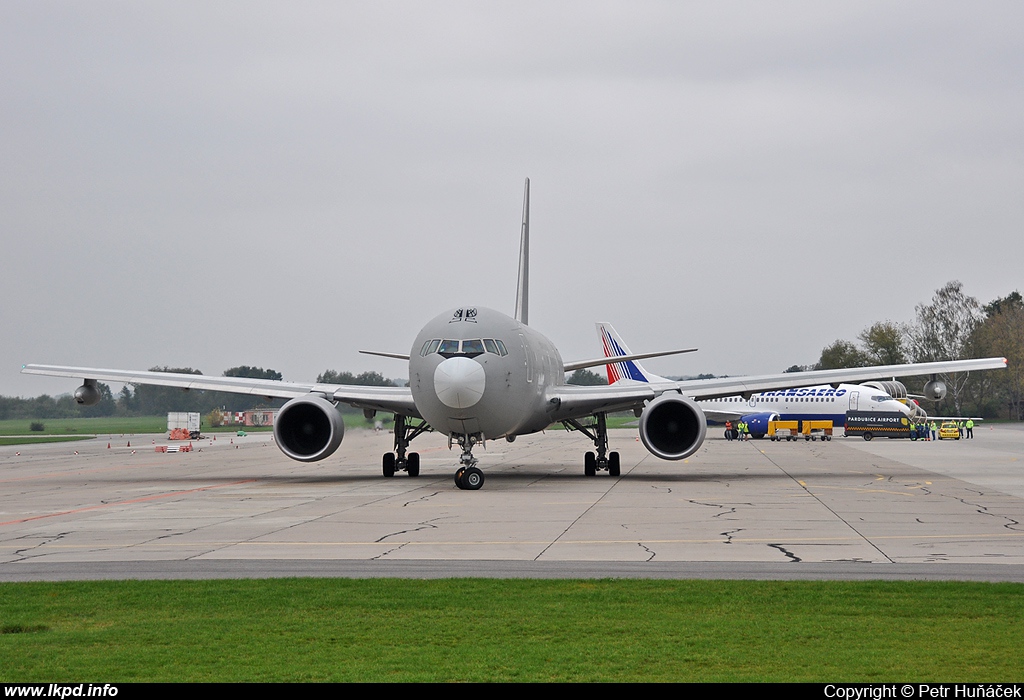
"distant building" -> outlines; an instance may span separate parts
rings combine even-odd
[[[223,423],[226,425],[237,425],[250,427],[273,426],[277,413],[277,409],[251,409],[251,410],[239,412],[223,412]]]

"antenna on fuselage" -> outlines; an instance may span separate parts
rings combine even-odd
[[[528,325],[529,268],[529,217],[530,179],[526,178],[525,185],[519,266],[517,293],[515,309],[515,319],[523,324]]]

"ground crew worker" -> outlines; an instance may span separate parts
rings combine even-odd
[[[727,441],[732,441],[734,437],[733,434],[733,427],[731,421],[726,421],[725,426],[725,434]]]
[[[973,439],[973,433],[974,423],[973,419],[969,418],[966,423],[966,437],[969,439]]]
[[[937,440],[937,429],[938,427],[935,421],[931,421],[930,426],[929,424],[931,436],[930,440]]]

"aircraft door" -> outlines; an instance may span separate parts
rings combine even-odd
[[[850,393],[849,406],[849,410],[854,411],[858,410],[859,393],[858,391],[854,391]]]
[[[527,342],[523,333],[518,333],[525,358],[526,368],[527,382],[532,383],[534,378],[534,360],[532,352],[532,349]]]

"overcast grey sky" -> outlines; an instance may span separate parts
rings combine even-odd
[[[137,369],[156,365],[191,366],[213,375],[239,363],[275,368],[292,380],[310,380],[326,368],[406,376],[403,362],[356,354],[360,348],[406,353],[422,323],[449,307],[471,303],[512,313],[523,178],[532,178],[532,325],[553,339],[567,361],[599,355],[594,321],[611,321],[636,352],[697,345],[700,353],[648,362],[660,374],[765,373],[816,360],[823,346],[879,320],[908,321],[944,282],[958,278],[982,303],[1024,286],[1024,5],[1018,2],[496,2],[212,3],[4,1],[0,6],[0,299],[0,394],[28,396],[74,390],[73,381],[19,375],[28,362]]]

